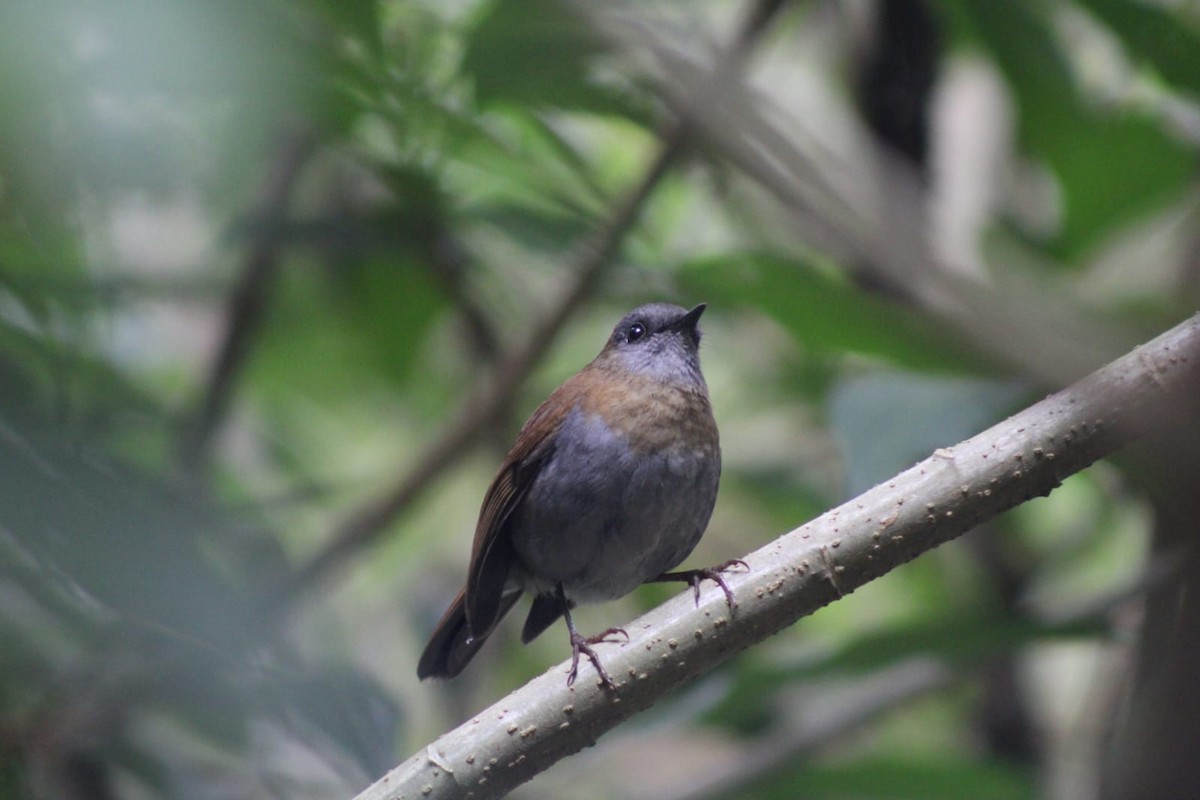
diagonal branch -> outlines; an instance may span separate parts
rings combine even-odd
[[[740,604],[732,618],[720,592],[709,592],[696,608],[689,593],[681,594],[627,626],[629,644],[604,649],[605,664],[619,684],[614,695],[592,680],[566,687],[564,662],[535,679],[405,761],[361,794],[358,799],[499,797],[566,756],[593,744],[603,733],[736,654],[877,577],[1014,506],[1052,491],[1062,480],[1151,430],[1191,429],[1195,422],[1180,415],[1181,401],[1200,392],[1200,314],[1073,385],[955,447],[943,449],[903,473],[744,557],[752,569],[727,579]]]
[[[185,470],[195,473],[204,463],[213,436],[226,412],[236,379],[247,358],[253,338],[259,329],[273,279],[277,272],[282,241],[280,232],[284,216],[298,178],[316,149],[316,139],[309,131],[294,131],[284,143],[267,176],[255,220],[255,233],[249,247],[238,283],[228,301],[224,339],[209,372],[204,393],[183,432],[178,447],[178,460]]]
[[[687,148],[693,126],[685,116],[669,126],[658,151],[636,186],[620,201],[605,224],[577,250],[568,271],[577,276],[548,314],[533,326],[524,342],[502,358],[492,376],[479,384],[456,421],[443,436],[428,447],[415,466],[392,490],[355,513],[339,526],[326,546],[301,567],[281,595],[286,606],[361,549],[380,537],[388,525],[446,470],[463,458],[485,430],[497,422],[523,382],[551,346],[560,330],[593,292],[597,282],[638,219],[650,196]],[[751,3],[726,56],[716,68],[723,76],[738,70],[752,44],[761,36],[778,10],[784,5],[783,0],[761,0]]]

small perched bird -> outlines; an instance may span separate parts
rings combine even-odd
[[[568,686],[576,680],[580,654],[587,655],[607,688],[616,688],[592,646],[625,631],[614,627],[589,638],[577,633],[570,611],[578,604],[614,600],[648,581],[682,580],[692,584],[698,604],[701,579],[717,581],[732,608],[734,599],[720,572],[745,562],[735,560],[711,569],[668,572],[690,554],[710,521],[720,478],[719,438],[699,360],[701,304],[690,310],[665,303],[643,305],[621,319],[598,357],[557,388],[525,424],[485,495],[476,529],[466,583],[437,626],[418,664],[418,677],[452,677],[460,673],[524,591],[534,596],[523,630],[522,643],[531,641],[563,615],[573,650]]]

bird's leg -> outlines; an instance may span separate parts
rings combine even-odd
[[[624,636],[626,643],[629,639],[628,634],[622,628],[610,628],[595,636],[585,637],[578,633],[571,614],[571,605],[566,598],[564,589],[561,583],[557,586],[557,596],[562,606],[563,613],[569,632],[572,648],[572,662],[567,681],[568,686],[573,685],[577,677],[580,654],[586,655],[593,665],[605,686],[615,691],[617,687],[602,665],[597,654],[591,645],[603,642],[617,643],[618,640],[608,637],[619,635]]]
[[[725,594],[727,605],[730,609],[736,608],[736,602],[730,589],[721,574],[729,571],[733,568],[739,566],[748,571],[750,566],[740,559],[732,559],[715,567],[664,573],[650,580],[650,582],[660,582],[681,581],[690,584],[694,590],[695,602],[698,607],[700,598],[700,582],[705,579],[711,580],[718,584]]]

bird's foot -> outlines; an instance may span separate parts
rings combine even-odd
[[[721,574],[731,571],[735,567],[740,567],[749,572],[749,565],[741,559],[732,559],[719,565],[709,568],[664,573],[652,580],[657,581],[682,581],[691,585],[694,591],[695,603],[699,606],[700,596],[700,582],[705,579],[714,581],[722,590],[726,598],[727,606],[732,609],[736,608],[737,604],[732,592]]]
[[[577,677],[580,655],[585,655],[590,660],[606,687],[615,691],[616,685],[602,665],[598,655],[590,645],[601,643],[619,643],[620,639],[610,638],[619,635],[624,637],[626,643],[630,639],[625,630],[618,628],[610,628],[597,635],[586,638],[572,629],[571,633],[572,655],[572,662],[567,681],[568,686],[573,685]]]

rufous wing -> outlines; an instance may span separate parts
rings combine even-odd
[[[502,464],[485,495],[475,533],[465,595],[465,611],[468,628],[472,636],[481,638],[488,635],[511,604],[502,605],[514,553],[509,527],[513,513],[525,496],[547,459],[552,457],[557,433],[565,417],[576,404],[579,375],[564,383],[536,410],[523,427],[514,446]]]

